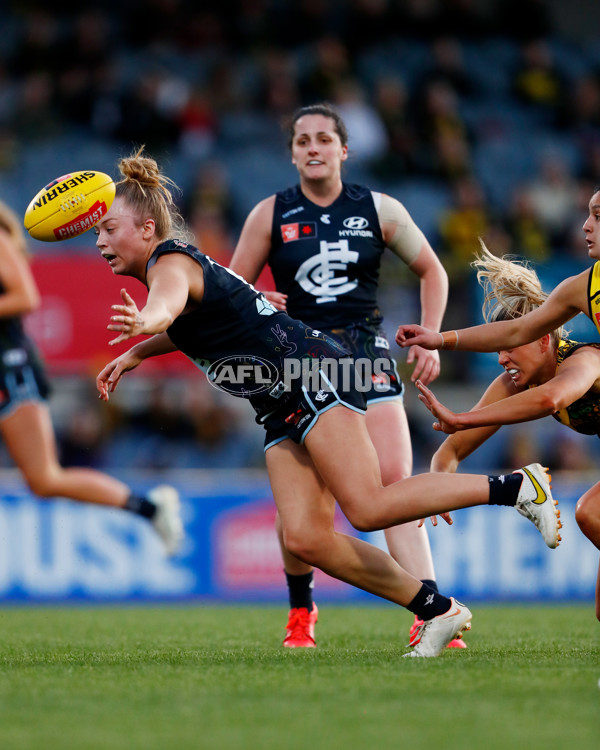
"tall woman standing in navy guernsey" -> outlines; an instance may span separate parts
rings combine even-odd
[[[174,488],[164,485],[155,488],[144,496],[134,494],[125,484],[106,474],[86,468],[63,468],[58,461],[56,442],[47,401],[49,390],[43,366],[34,343],[25,333],[22,318],[39,305],[39,293],[27,260],[25,238],[19,222],[12,210],[0,201],[0,433],[11,457],[33,493],[42,497],[59,497],[129,510],[151,520],[168,554],[176,553],[184,536],[179,511],[179,498]]]
[[[353,526],[366,532],[469,506],[492,504],[510,505],[534,522],[550,548],[558,544],[558,519],[546,472],[536,463],[506,476],[420,474],[383,487],[378,458],[365,425],[366,402],[359,377],[341,344],[275,308],[247,282],[182,240],[169,182],[153,160],[137,154],[118,163],[123,179],[117,183],[115,202],[97,226],[97,246],[115,274],[131,276],[147,287],[147,301],[140,310],[126,289],[121,289],[121,304],[114,304],[108,329],[120,333],[111,343],[116,344],[139,335],[149,335],[104,367],[96,379],[100,395],[106,401],[124,373],[140,365],[147,358],[179,349],[232,395],[248,398],[266,432],[266,463],[287,549],[302,561],[344,581],[410,609],[422,621],[411,656],[438,656],[459,633],[470,627],[471,612],[453,598],[447,598],[403,569],[389,554],[371,544],[334,530],[335,501]]]
[[[292,117],[289,128],[289,145],[300,180],[299,185],[262,200],[248,216],[230,267],[253,284],[267,262],[272,270],[277,292],[265,294],[275,306],[342,341],[356,359],[386,360],[385,372],[372,380],[372,388],[366,393],[368,430],[377,451],[384,483],[389,484],[412,474],[412,450],[409,429],[403,405],[403,386],[390,353],[377,302],[378,282],[382,255],[387,247],[406,263],[420,281],[422,317],[433,329],[440,327],[447,300],[447,275],[433,250],[402,204],[387,195],[342,182],[341,170],[348,153],[346,126],[336,111],[327,103],[300,108]],[[312,599],[313,570],[286,551],[279,523],[278,529],[290,599],[290,613],[283,646],[291,647],[315,647],[314,628],[318,610]],[[403,567],[435,589],[435,574],[426,528],[414,523],[388,529],[385,534],[390,553]],[[412,377],[429,384],[440,373],[439,357],[417,346],[409,351],[408,363],[416,362]],[[457,639],[449,646],[464,647],[464,641]]]

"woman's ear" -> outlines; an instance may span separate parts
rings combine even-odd
[[[143,231],[143,235],[144,239],[150,239],[154,235],[155,231],[155,222],[152,218],[147,218],[144,222],[142,229]]]
[[[546,334],[539,339],[541,352],[544,353],[549,349],[552,344],[552,338],[551,334]]]

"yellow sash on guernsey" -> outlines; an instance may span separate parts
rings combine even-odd
[[[564,360],[565,356],[565,351],[568,347],[568,343],[564,340],[560,338],[557,354],[557,363],[555,371],[555,375],[557,373],[560,365]],[[567,407],[565,407],[557,411],[554,416],[559,422],[566,426],[571,427],[571,425]]]
[[[591,270],[588,287],[588,293],[590,317],[600,334],[600,261],[596,261]]]

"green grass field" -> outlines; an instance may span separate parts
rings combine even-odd
[[[286,612],[280,607],[236,607],[197,606],[0,609],[0,749],[5,750],[126,750],[163,748],[213,750],[332,750],[405,748],[476,749],[590,750],[600,748],[600,630],[591,604],[584,606],[473,606],[473,630],[467,635],[468,651],[447,650],[439,659],[402,659],[411,615],[395,607],[362,607],[322,606],[318,633],[319,647],[314,650],[285,650],[279,645]]]

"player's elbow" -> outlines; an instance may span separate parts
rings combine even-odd
[[[434,455],[431,461],[430,471],[434,473],[456,473],[460,461],[457,456],[452,458],[448,457],[437,457]]]
[[[460,462],[467,454],[460,451],[459,447],[454,444],[453,436],[448,436],[432,457],[430,467],[431,472],[453,473],[457,471],[458,466]]]
[[[552,389],[547,389],[539,393],[539,407],[540,413],[544,416],[548,416],[557,412],[569,405],[561,395],[559,392]]]
[[[423,269],[420,275],[421,280],[433,284],[441,290],[447,290],[449,287],[449,280],[447,272],[437,256],[433,256],[429,261],[428,265]]]
[[[29,292],[28,297],[29,308],[28,312],[32,312],[38,309],[41,305],[41,296],[36,287]]]
[[[19,295],[15,302],[13,314],[18,315],[26,315],[38,309],[41,304],[41,297],[36,287],[32,287],[25,292]]]

